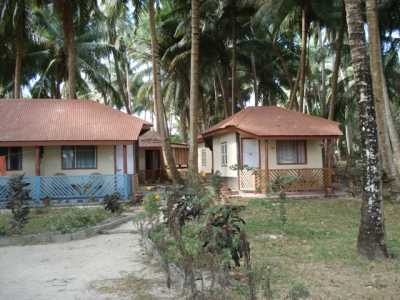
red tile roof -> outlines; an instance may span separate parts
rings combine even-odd
[[[59,144],[62,142],[69,142],[94,143],[100,141],[106,143],[121,143],[124,141],[136,141],[143,128],[149,128],[151,124],[143,120],[90,100],[20,99],[13,100],[9,99],[0,99],[0,145]]]
[[[150,130],[140,136],[139,139],[139,147],[161,147],[161,143],[159,134],[154,130]],[[188,148],[187,144],[183,143],[171,143],[172,148]]]
[[[211,127],[203,133],[203,137],[210,136],[222,131],[232,128],[249,134],[261,137],[331,137],[343,135],[337,122],[330,121],[326,119],[297,112],[274,106],[264,106],[262,107],[248,107]]]

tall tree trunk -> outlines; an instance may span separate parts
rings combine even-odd
[[[64,47],[66,52],[67,58],[67,71],[68,75],[67,88],[67,97],[71,99],[76,99],[76,55],[75,34],[73,18],[73,10],[72,1],[62,0],[55,0],[55,3],[62,20],[63,31],[64,37]]]
[[[114,62],[114,65],[117,82],[118,90],[127,113],[130,114],[132,113],[130,107],[129,95],[128,94],[127,85],[125,88],[124,81],[127,81],[127,78],[124,79],[120,64],[121,58],[121,54],[117,51],[116,46],[116,40],[117,36],[115,26],[116,26],[114,23],[108,24],[109,43],[114,46],[111,49],[112,54]]]
[[[231,74],[231,92],[232,110],[231,115],[235,114],[237,102],[236,101],[236,66],[237,62],[236,59],[237,43],[237,39],[236,10],[236,6],[235,0],[233,0],[233,5],[231,15],[232,37],[232,54],[231,69],[232,67]]]
[[[301,46],[300,67],[300,81],[299,85],[300,89],[299,94],[299,111],[303,113],[303,105],[305,89],[306,71],[306,60],[307,52],[308,30],[309,25],[308,16],[308,6],[306,5],[302,10],[302,37]]]
[[[382,149],[382,156],[387,160],[385,163],[386,171],[391,178],[396,180],[395,184],[398,188],[400,182],[398,176],[400,172],[400,143],[398,133],[395,128],[390,108],[390,101],[387,89],[382,59],[380,34],[379,25],[377,6],[376,0],[367,0],[366,4],[370,49],[370,61],[374,94],[377,111],[377,120],[379,121],[379,125]],[[388,167],[394,164],[397,168],[397,170],[391,169]],[[394,161],[389,159],[394,157]],[[385,139],[389,136],[389,140]],[[390,147],[391,144],[394,150]],[[386,130],[388,134],[385,134]]]
[[[14,85],[14,98],[21,98],[21,86],[22,68],[22,64],[24,49],[24,37],[25,15],[25,5],[24,0],[20,0],[17,5],[16,28],[16,57],[15,62]]]
[[[253,51],[251,54],[251,64],[253,79],[254,90],[255,100],[255,106],[258,106],[259,102],[259,94],[257,78],[257,74],[255,58]]]
[[[221,91],[223,99],[224,117],[225,118],[227,118],[229,115],[229,103],[225,86],[220,70],[217,67],[217,76]]]
[[[153,94],[155,106],[155,111],[157,123],[157,130],[160,136],[163,155],[164,161],[166,164],[168,176],[169,176],[175,185],[182,182],[181,178],[176,166],[170,143],[167,134],[166,129],[166,125],[164,119],[164,115],[165,115],[162,101],[161,88],[160,74],[159,63],[159,47],[157,39],[156,28],[155,13],[154,4],[154,0],[149,0],[149,22],[151,38],[152,67],[153,83]]]
[[[189,103],[190,111],[190,133],[189,156],[189,175],[192,182],[197,181],[198,175],[198,151],[197,147],[198,123],[198,113],[199,91],[199,53],[200,21],[199,0],[191,0],[191,14],[192,12],[191,21],[191,58],[190,81],[190,105]]]
[[[298,105],[296,97],[299,84],[300,78],[301,69],[299,67],[296,77],[295,82],[291,90],[290,89],[290,93],[288,105],[288,109],[293,110],[298,110]]]
[[[325,84],[326,78],[326,70],[325,59],[325,55],[326,54],[322,55],[321,68],[321,78],[320,95],[321,115],[323,117],[325,117],[326,113],[326,82]],[[320,49],[324,49],[324,43],[322,35],[321,26],[319,29],[319,44]]]
[[[385,234],[383,214],[382,184],[379,166],[377,132],[377,127],[375,119],[375,109],[372,90],[371,74],[369,64],[368,53],[364,30],[364,26],[362,8],[362,0],[345,0],[346,16],[352,64],[355,78],[355,84],[359,94],[360,98],[358,102],[359,110],[359,117],[361,144],[363,167],[363,188],[361,214],[361,221],[359,229],[358,241],[357,246],[359,254],[371,259],[388,257],[388,253],[385,240]]]
[[[343,16],[343,22],[341,27],[338,33],[337,38],[335,42],[335,58],[332,76],[331,81],[332,90],[329,103],[329,112],[328,119],[333,121],[335,113],[335,108],[337,96],[339,71],[340,69],[342,49],[345,29],[345,16]]]

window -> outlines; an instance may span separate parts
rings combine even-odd
[[[227,144],[226,142],[222,142],[224,143],[221,143],[221,166],[225,167],[226,165],[227,167],[228,161]]]
[[[205,148],[202,148],[201,155],[201,163],[202,167],[206,167],[207,165],[207,153]]]
[[[63,146],[62,149],[62,169],[96,169],[97,167],[96,150],[96,146]]]
[[[277,141],[277,164],[306,164],[306,141]]]
[[[22,152],[22,147],[9,147],[7,148],[0,148],[0,156],[6,156],[6,166],[8,171],[22,170],[22,161],[23,157]]]

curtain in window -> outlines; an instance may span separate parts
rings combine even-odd
[[[277,141],[277,160],[278,164],[306,164],[305,142],[306,141]]]
[[[95,147],[93,146],[79,146],[81,147],[76,147],[76,151],[75,155],[76,165],[75,167],[78,169],[84,169],[95,168],[96,166],[96,158]]]
[[[72,146],[64,146],[62,149],[62,165],[63,169],[72,169],[75,167],[74,162],[74,147]]]

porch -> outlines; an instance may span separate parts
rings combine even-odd
[[[246,192],[253,192],[266,193],[271,191],[271,185],[279,178],[285,177],[290,178],[290,181],[285,188],[285,192],[319,192],[323,191],[329,194],[332,190],[332,174],[333,172],[331,168],[303,168],[301,169],[271,169],[263,170],[259,169],[253,170],[240,170],[240,176],[239,180],[240,190]]]
[[[95,203],[100,201],[106,196],[115,193],[119,193],[123,200],[128,200],[134,193],[135,186],[134,183],[134,175],[124,174],[115,174],[113,175],[91,175],[69,176],[64,175],[60,176],[25,176],[23,181],[29,184],[27,188],[30,192],[30,196],[32,200],[31,206],[39,206],[43,204],[43,200],[50,200],[54,204],[74,204]],[[0,176],[0,208],[5,208],[7,203],[8,198],[10,191],[8,185],[11,176]]]
[[[332,155],[331,147],[333,140],[328,138],[311,138],[297,139],[293,138],[277,139],[256,139],[248,137],[241,137],[239,152],[240,154],[240,168],[238,171],[238,181],[239,191],[246,192],[255,192],[264,193],[271,192],[272,186],[279,178],[287,178],[289,182],[285,186],[284,190],[289,193],[320,192],[327,194],[332,193]]]

